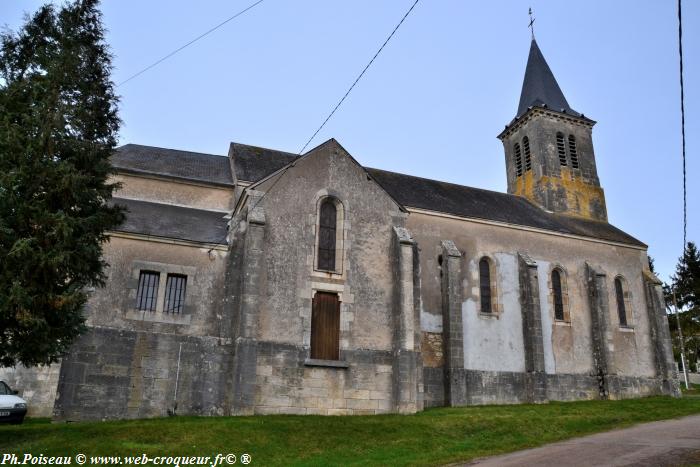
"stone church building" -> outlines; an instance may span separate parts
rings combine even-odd
[[[34,413],[64,420],[166,416],[170,414],[223,415],[248,414],[341,414],[412,413],[428,407],[637,397],[657,394],[680,395],[660,282],[649,270],[646,245],[608,222],[604,192],[599,182],[592,140],[594,121],[570,107],[534,39],[532,43],[517,113],[498,136],[505,149],[507,194],[364,167],[333,138],[301,155],[231,142],[227,157],[128,144],[117,149],[112,161],[123,186],[112,201],[128,208],[127,219],[103,248],[109,277],[106,287],[92,291],[86,314],[88,330],[59,364],[37,370],[4,369],[0,377],[23,392]]]

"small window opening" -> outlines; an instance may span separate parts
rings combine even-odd
[[[565,145],[564,136],[562,133],[557,133],[556,138],[557,150],[560,163],[561,166],[567,166],[567,162]]]
[[[522,159],[521,149],[519,144],[515,142],[514,148],[514,152],[516,172],[516,177],[520,177],[521,176],[523,172]]]
[[[480,292],[481,306],[481,313],[492,313],[491,275],[491,266],[489,260],[485,257],[480,260],[479,265]]]
[[[143,311],[155,311],[157,302],[158,291],[160,276],[160,272],[150,271],[141,271],[140,273],[137,294],[137,309]]]
[[[560,270],[554,269],[551,276],[554,302],[555,320],[564,321],[565,319],[561,277]]]
[[[624,296],[624,289],[622,281],[620,277],[617,277],[614,284],[615,288],[616,297],[618,313],[620,326],[624,327],[628,326],[627,313]]]
[[[165,307],[163,312],[170,313],[181,313],[184,306],[187,280],[187,276],[175,274],[168,274],[166,284]]]
[[[320,209],[318,249],[318,269],[329,271],[335,271],[336,267],[336,232],[337,210],[333,199],[327,198],[322,203]]]
[[[530,147],[529,143],[529,139],[526,135],[521,142],[523,142],[524,160],[524,168],[525,172],[530,171],[532,167]]]
[[[571,159],[572,168],[577,169],[579,168],[579,163],[576,144],[576,140],[574,135],[569,135],[568,140],[570,157]]]

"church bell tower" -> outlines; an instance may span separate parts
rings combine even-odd
[[[504,143],[508,186],[508,193],[522,196],[544,209],[559,214],[607,222],[607,215],[604,193],[598,178],[592,141],[592,128],[596,122],[573,110],[568,103],[533,37],[528,58],[517,114],[498,137]]]

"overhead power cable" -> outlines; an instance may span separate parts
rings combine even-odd
[[[151,69],[189,46],[228,23],[229,22],[245,13],[264,1],[265,0],[259,0],[215,26],[191,40],[182,46],[171,52],[140,71],[132,75],[124,81],[120,82],[117,86],[121,86]]]
[[[317,130],[313,134],[300,150],[298,154],[302,154],[306,148],[327,123],[344,101],[365,73],[392,38],[419,1],[420,0],[415,0],[415,1],[402,18],[369,62],[355,80],[344,95],[336,105]]]
[[[322,124],[305,144],[299,152],[297,158],[300,157],[303,152],[310,143],[325,125],[336,111],[358,82],[394,35],[399,28],[414,8],[419,1],[420,0],[415,0],[411,6],[394,29],[381,46],[350,87]],[[267,193],[271,191],[287,170],[293,165],[294,161],[291,161],[277,177],[267,190],[257,200],[249,209],[252,211],[262,200]],[[227,232],[227,236],[237,232],[238,226],[237,224],[232,232]]]
[[[683,63],[682,34],[682,15],[681,0],[678,0],[678,30],[679,52],[680,76],[681,117],[682,154],[683,184],[683,251],[685,251],[687,242],[687,199],[686,176],[686,153],[685,130],[684,99]]]

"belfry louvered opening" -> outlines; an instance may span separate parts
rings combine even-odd
[[[531,154],[530,150],[529,137],[525,136],[522,141],[523,146],[524,158],[524,168],[525,172],[530,171],[532,167]]]
[[[564,135],[560,132],[556,134],[556,140],[557,150],[559,161],[561,166],[567,166],[566,150],[565,145]]]
[[[576,139],[574,135],[569,135],[568,139],[570,160],[571,159],[572,168],[577,169],[579,168],[579,161],[577,152],[577,148]]]
[[[523,171],[522,159],[521,148],[519,144],[520,143],[515,143],[514,148],[514,153],[516,173],[516,177],[518,177],[522,175]]]
[[[160,273],[155,271],[141,271],[139,277],[139,281],[138,285],[136,309],[143,311],[155,311],[156,309],[159,283],[160,279]]]
[[[168,274],[166,284],[166,290],[164,312],[169,313],[181,313],[184,307],[187,281],[187,276],[176,274]]]

